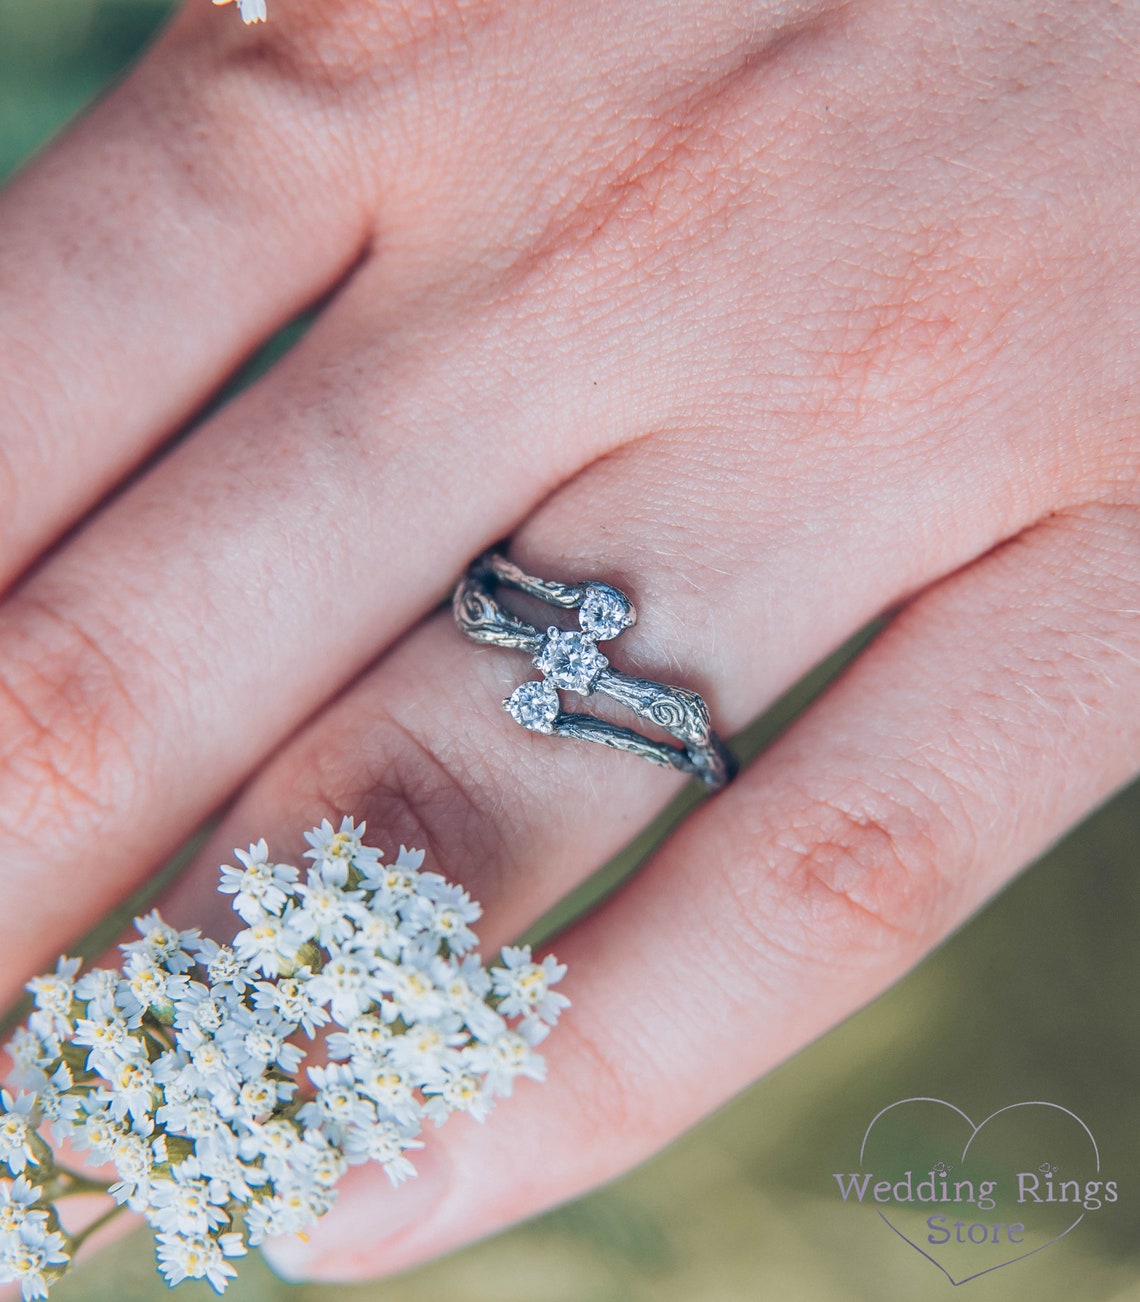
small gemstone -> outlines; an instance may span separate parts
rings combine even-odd
[[[527,729],[541,733],[550,733],[555,719],[560,711],[560,703],[556,690],[545,681],[530,681],[519,686],[503,704],[515,721]]]
[[[547,638],[533,663],[555,687],[583,694],[589,694],[597,677],[609,664],[607,658],[599,651],[591,638],[581,633],[561,630],[552,626],[547,630]]]
[[[599,641],[613,639],[634,623],[633,607],[626,597],[617,590],[606,585],[589,585],[579,612],[579,619],[582,630],[591,637]]]

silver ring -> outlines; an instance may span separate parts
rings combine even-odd
[[[490,551],[473,563],[459,582],[453,598],[453,612],[460,631],[477,642],[527,651],[543,679],[522,683],[502,705],[521,726],[538,733],[594,741],[698,777],[713,791],[723,786],[735,775],[737,762],[711,727],[707,705],[698,693],[615,671],[596,644],[614,639],[637,621],[634,606],[621,590],[599,581],[564,584],[528,576],[499,551]],[[636,731],[587,714],[564,712],[558,691],[570,691],[582,696],[603,693],[680,741],[679,747],[651,739]],[[502,607],[494,596],[499,587],[511,588],[558,607],[578,610],[580,631],[565,630],[553,625],[542,631]]]

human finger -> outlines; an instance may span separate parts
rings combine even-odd
[[[370,206],[341,149],[318,146],[319,113],[310,102],[260,78],[234,57],[231,24],[204,23],[190,5],[127,80],[6,187],[0,202],[0,510],[0,583],[5,583],[163,440],[171,435],[265,337],[330,287],[356,259],[369,234]]]
[[[731,5],[691,13],[620,15],[604,33],[585,14],[552,5],[537,23],[503,11],[470,25],[465,5],[408,3],[281,6],[268,27],[246,30],[197,4],[188,4],[127,79],[20,174],[0,198],[0,481],[0,585],[8,581],[197,411],[246,355],[283,323],[332,288],[373,245],[389,252],[405,284],[455,285],[513,261],[565,204],[564,179],[550,156],[553,138],[568,159],[596,151],[598,125],[617,135],[652,103],[731,67],[749,41],[763,42],[815,5],[781,2],[742,25]],[[569,94],[594,97],[594,114],[567,124],[563,111]],[[536,76],[500,64],[504,44],[524,55]],[[521,173],[534,178],[535,194],[516,182]],[[523,94],[497,94],[504,79]]]

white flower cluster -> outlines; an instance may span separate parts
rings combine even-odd
[[[244,23],[248,25],[254,23],[267,21],[267,9],[266,0],[238,0],[240,15]],[[214,5],[224,5],[232,2],[231,0],[213,0]]]
[[[43,1205],[43,1189],[32,1185],[22,1173],[12,1183],[0,1186],[0,1276],[5,1282],[20,1280],[24,1299],[46,1297],[49,1281],[62,1275],[70,1259],[64,1234],[60,1233],[50,1210]],[[11,1096],[5,1091],[3,1096],[6,1107],[11,1103]]]
[[[361,841],[364,828],[346,817],[337,831],[327,821],[308,835],[308,871],[270,861],[264,839],[222,870],[220,889],[246,924],[229,946],[168,926],[155,911],[135,921],[141,939],[125,945],[122,971],[95,969],[81,975],[78,959],[62,958],[53,973],[28,983],[36,1007],[9,1045],[20,1093],[2,1093],[0,1158],[14,1178],[0,1182],[0,1281],[20,1281],[25,1299],[41,1297],[64,1270],[76,1243],[63,1233],[52,1201],[90,1182],[57,1166],[40,1128],[118,1172],[108,1187],[116,1202],[141,1213],[156,1233],[159,1268],[170,1284],[203,1276],[220,1293],[235,1272],[229,1260],[269,1237],[302,1231],[333,1205],[337,1180],[349,1165],[378,1161],[395,1185],[415,1172],[410,1157],[426,1118],[438,1126],[457,1109],[482,1120],[520,1075],[542,1080],[545,1062],[535,1050],[569,1000],[553,989],[566,969],[549,956],[536,964],[527,948],[504,948],[501,965],[488,969],[474,950],[479,906],[460,888],[421,868],[423,854],[403,849],[390,865]],[[306,1055],[297,1039],[316,1036],[327,1027],[327,1065],[307,1068],[308,1086],[296,1079]]]

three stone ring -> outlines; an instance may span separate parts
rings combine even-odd
[[[543,678],[521,684],[502,705],[519,724],[532,732],[594,741],[698,777],[712,790],[720,789],[735,774],[736,761],[712,728],[707,707],[696,692],[615,671],[596,644],[613,640],[637,621],[634,606],[622,591],[598,580],[567,584],[530,577],[499,551],[490,551],[471,564],[454,593],[453,608],[457,625],[466,636],[478,642],[527,651]],[[589,714],[563,711],[560,690],[587,697],[598,692],[622,704],[681,743],[678,747]],[[499,587],[512,588],[557,607],[578,611],[579,631],[567,630],[551,624],[544,632],[503,607],[495,597]]]

